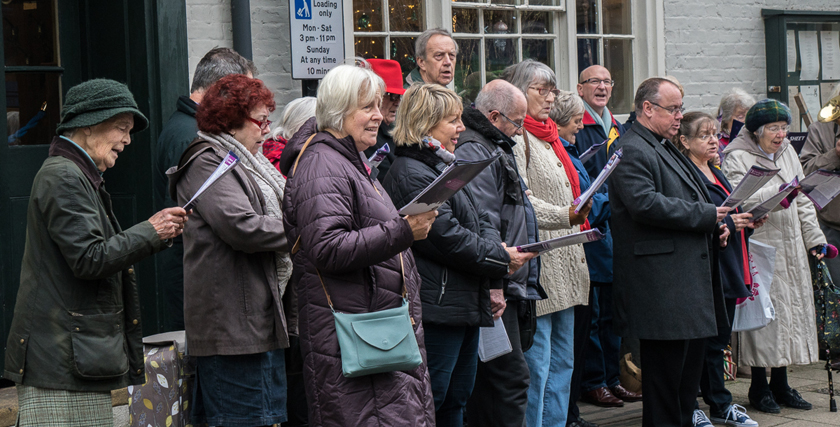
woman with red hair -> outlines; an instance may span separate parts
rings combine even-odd
[[[192,197],[230,151],[238,156],[241,164],[222,177],[195,203],[194,213],[184,233],[184,304],[186,332],[190,354],[197,359],[195,396],[193,410],[193,424],[236,426],[257,426],[277,424],[286,421],[286,385],[284,351],[289,342],[281,296],[292,271],[279,203],[282,199],[285,180],[259,150],[269,129],[268,115],[276,108],[272,94],[261,81],[237,74],[224,77],[208,88],[197,110],[198,138],[187,149],[176,166],[168,171],[171,196],[183,206]]]

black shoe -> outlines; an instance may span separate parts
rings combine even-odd
[[[767,392],[759,396],[755,396],[749,395],[749,401],[751,406],[759,411],[767,413],[780,413],[781,408],[776,402],[773,397],[773,393]]]
[[[780,393],[773,393],[775,399],[778,403],[795,409],[808,410],[812,410],[812,404],[804,400],[799,392],[789,387],[786,392]]]
[[[566,427],[599,427],[599,425],[582,419],[578,419],[578,420],[567,424]]]

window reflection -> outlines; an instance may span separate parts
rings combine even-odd
[[[456,41],[459,47],[459,54],[456,64],[454,82],[456,91],[467,102],[471,102],[475,97],[482,86],[482,82],[480,68],[480,39],[457,39]]]
[[[382,4],[381,0],[353,0],[354,19],[353,23],[354,31],[361,32],[374,32],[383,31],[382,24]]]
[[[49,144],[59,121],[61,85],[61,68],[59,68],[55,1],[2,1],[4,51],[7,121],[7,142],[11,145],[24,145]]]

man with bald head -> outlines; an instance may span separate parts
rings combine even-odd
[[[577,342],[586,347],[575,353],[583,356],[576,359],[572,398],[580,396],[583,401],[604,407],[622,406],[624,402],[636,402],[642,399],[642,395],[626,390],[620,383],[619,377],[620,339],[612,330],[612,253],[607,250],[592,259],[599,264],[591,267],[591,271],[590,304],[586,306],[578,306],[576,313],[576,331],[588,335]],[[577,135],[576,146],[580,153],[607,139],[614,128],[620,136],[626,130],[613,117],[607,105],[610,100],[614,82],[608,69],[599,65],[592,65],[581,72],[577,90],[584,102],[583,128]],[[611,145],[600,149],[598,153],[584,164],[588,174],[594,180],[601,171],[615,148]],[[579,420],[579,410],[575,404],[570,404],[569,420]],[[607,185],[603,185],[598,192],[607,193]]]
[[[527,99],[518,88],[498,78],[486,84],[476,97],[474,109],[466,105],[461,117],[466,130],[461,132],[456,151],[458,158],[469,160],[482,160],[498,153],[502,155],[469,184],[476,201],[489,216],[491,223],[499,232],[504,243],[509,247],[522,245],[535,242],[537,237],[536,217],[525,193],[527,189],[518,172],[512,148],[515,143],[510,137],[521,134],[527,110]],[[527,395],[530,380],[528,367],[524,358],[519,327],[519,318],[526,315],[533,301],[547,297],[539,284],[538,259],[533,258],[521,268],[504,278],[504,290],[491,291],[491,302],[508,300],[502,319],[514,351],[487,362],[479,362],[474,389],[467,406],[467,418],[470,425],[487,426],[524,426]]]

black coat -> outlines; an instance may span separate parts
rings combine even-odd
[[[492,326],[493,321],[490,307],[489,288],[502,289],[502,278],[506,275],[510,257],[501,245],[501,239],[497,230],[491,225],[487,213],[478,209],[470,189],[465,187],[438,209],[439,214],[432,226],[427,239],[415,241],[412,247],[422,281],[420,293],[423,310],[423,322],[428,323],[461,326]],[[445,164],[429,149],[413,146],[396,148],[397,157],[383,181],[383,186],[397,208],[409,203],[414,197],[435,180],[445,168]]]
[[[498,230],[501,238],[509,247],[523,245],[536,242],[538,237],[535,213],[525,193],[527,189],[518,171],[513,151],[514,141],[502,133],[478,110],[466,105],[461,116],[466,129],[460,135],[455,154],[460,159],[475,161],[484,160],[498,153],[500,157],[481,172],[468,186],[480,208],[487,213],[492,226]],[[505,295],[508,300],[530,299],[535,300],[546,298],[545,291],[539,283],[540,257],[534,257],[526,265],[505,277]]]
[[[662,142],[648,129],[637,122],[616,144],[623,149],[623,159],[610,177],[609,197],[612,210],[612,230],[614,242],[614,269],[613,296],[616,333],[620,336],[653,340],[670,340],[693,339],[717,335],[717,326],[728,324],[718,266],[719,243],[716,231],[716,208],[693,165],[668,141]]]
[[[370,173],[372,177],[381,180],[387,175],[391,165],[396,158],[394,151],[396,146],[390,133],[393,129],[393,125],[389,125],[381,124],[378,130],[377,137],[377,143],[373,146],[363,151],[366,158],[370,158],[377,150],[387,144],[390,149],[390,151],[381,162],[377,168],[378,171]]]
[[[720,274],[725,298],[744,298],[751,295],[744,281],[742,241],[740,232],[735,232],[735,226],[730,214],[725,220],[730,232],[727,247],[720,252]],[[728,195],[703,174],[699,173],[711,197],[713,203],[717,206],[721,206]],[[731,185],[719,169],[712,166],[711,170],[727,191],[731,193],[732,189]],[[745,228],[744,233],[748,250],[749,246],[749,237],[752,233],[753,229]],[[743,213],[743,209],[739,207],[734,213]]]

